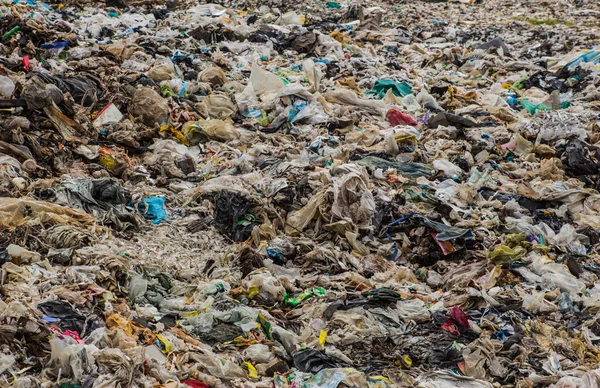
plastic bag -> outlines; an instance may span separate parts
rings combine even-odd
[[[309,225],[312,220],[319,212],[319,208],[325,200],[325,194],[321,192],[313,196],[303,208],[289,213],[287,217],[285,230],[286,234],[292,235],[300,233]]]
[[[164,81],[170,80],[176,78],[176,74],[175,69],[173,64],[169,60],[169,62],[157,65],[151,68],[146,74],[149,78],[158,83]]]
[[[249,82],[242,92],[235,94],[235,100],[240,114],[244,115],[248,112],[257,108],[260,104],[258,99],[256,96],[253,86],[251,82]]]
[[[400,126],[398,125],[407,126],[416,126],[419,124],[413,118],[408,115],[403,113],[395,109],[391,109],[387,112],[386,116],[388,120],[392,126]]]
[[[268,345],[259,344],[255,344],[248,347],[242,351],[242,357],[246,360],[252,361],[256,363],[267,363],[274,359],[275,355],[270,351]]]
[[[284,86],[283,80],[276,75],[264,70],[255,63],[252,66],[250,77],[250,82],[254,90],[255,94],[259,96],[262,101],[269,101],[274,99],[277,94]]]
[[[0,198],[0,227],[11,230],[24,224],[39,225],[69,224],[79,226],[85,228],[92,228],[96,223],[95,218],[80,210],[58,205],[50,202],[40,201],[25,197],[26,198]]]
[[[432,166],[437,170],[444,172],[446,176],[451,177],[460,177],[464,172],[462,169],[451,162],[445,159],[437,159],[433,161]]]
[[[20,246],[13,244],[9,244],[6,249],[9,255],[12,257],[13,261],[19,265],[37,262],[39,262],[41,258],[41,254],[37,252],[33,252],[26,249]]]
[[[141,276],[133,276],[129,283],[129,299],[133,301],[134,300],[139,297],[142,297],[147,292],[148,286],[148,281]]]
[[[285,293],[285,288],[281,284],[279,280],[267,273],[255,273],[250,275],[246,278],[247,284],[247,288],[255,287],[260,292],[265,292],[277,301],[282,301]]]
[[[76,103],[86,107],[95,104],[98,99],[102,98],[104,94],[104,90],[102,87],[102,82],[97,78],[90,75],[74,77],[52,76],[43,72],[34,72],[35,76],[40,78],[44,82],[49,85],[54,85],[63,93],[69,93],[73,98]]]
[[[163,99],[159,94],[149,87],[141,87],[136,92],[133,97],[129,106],[129,113],[134,117],[140,118],[143,123],[149,126],[158,126],[163,124],[169,120],[170,109],[167,100]]]
[[[284,14],[277,20],[276,24],[279,25],[300,25],[304,24],[305,20],[306,20],[304,16],[300,15],[299,15],[293,11],[291,11]]]
[[[327,35],[318,32],[317,45],[315,48],[315,50],[318,55],[322,57],[326,57],[330,55],[335,58],[340,59],[344,57],[344,52],[342,44],[333,38]]]
[[[367,185],[368,177],[364,175],[360,175],[356,173],[350,173],[343,176],[341,180],[334,182],[334,202],[331,210],[332,214],[341,219],[351,220],[357,227],[366,227],[370,225],[376,206],[373,196]]]
[[[416,102],[423,106],[423,107],[437,111],[444,111],[444,110],[439,104],[436,99],[423,88],[422,88],[420,92],[417,94],[416,98]]]
[[[541,276],[543,281],[547,281],[554,284],[564,292],[568,292],[571,296],[575,297],[586,288],[586,284],[570,273],[568,269],[565,265],[556,263],[544,256],[538,255],[533,261],[532,271]]]
[[[203,349],[200,351],[196,351],[192,353],[186,353],[186,355],[194,365],[190,370],[200,370],[212,376],[229,381],[235,379],[246,378],[246,375],[243,369],[233,362],[229,360],[220,358],[218,355],[209,350]]]
[[[0,357],[0,374],[2,374],[5,372],[13,366],[16,360],[14,356],[6,354],[1,354]]]
[[[371,90],[364,94],[373,95],[379,98],[383,98],[388,90],[391,90],[393,94],[397,97],[403,97],[408,95],[412,93],[412,88],[408,83],[404,82],[397,82],[393,80],[385,79],[381,80],[377,80]]]
[[[582,379],[578,377],[570,376],[564,376],[558,381],[554,384],[552,384],[547,388],[581,388],[582,386]],[[598,385],[593,385],[596,386]]]
[[[493,388],[492,384],[486,381],[474,379],[474,378],[458,375],[454,373],[446,371],[435,371],[437,372],[428,373],[420,375],[417,379],[417,383],[416,388],[458,388],[456,387],[465,388]]]
[[[539,111],[549,111],[552,109],[551,108],[543,104],[536,104],[533,102],[526,99],[521,99],[520,103],[523,108],[525,108],[530,115],[533,116]]]
[[[337,89],[335,90],[328,90],[323,96],[327,102],[343,105],[349,105],[366,111],[373,114],[383,116],[387,111],[388,105],[382,101],[361,99],[351,90],[345,89]]]
[[[421,105],[417,101],[416,96],[412,94],[410,94],[402,98],[401,104],[404,109],[409,112],[413,113],[418,111],[421,109]]]
[[[580,388],[590,388],[599,387],[600,385],[600,368],[589,371],[583,375],[582,379],[582,383]]]
[[[487,256],[489,260],[498,265],[509,264],[514,261],[519,259],[527,254],[527,250],[520,246],[511,247],[504,245],[497,246],[492,250],[487,252]]]
[[[196,93],[200,90],[201,84],[188,82],[180,78],[175,78],[160,82],[161,89],[161,93],[165,96],[179,97],[192,95]]]
[[[13,81],[8,77],[4,76],[0,76],[0,99],[10,99],[15,89],[15,85]]]
[[[503,150],[507,150],[507,149],[512,151],[517,155],[521,156],[527,154],[531,152],[533,148],[533,144],[524,138],[518,133],[513,136],[509,142],[501,146]]]
[[[214,119],[210,120],[201,120],[194,122],[188,122],[184,124],[181,131],[191,145],[197,145],[202,140],[207,138],[213,140],[225,142],[239,138],[240,134],[231,122],[218,119]]]
[[[235,104],[231,100],[227,94],[221,93],[216,92],[211,94],[203,99],[203,104],[205,104],[206,110],[209,118],[216,119],[227,119],[235,115],[236,109]]]
[[[214,86],[221,86],[227,82],[227,78],[225,72],[219,67],[215,66],[211,66],[203,71],[198,75],[198,80],[201,82],[207,82]]]
[[[292,122],[301,122],[309,124],[317,124],[326,121],[328,117],[325,115],[322,105],[301,85],[297,83],[285,85],[276,96],[277,104],[283,107],[283,112],[274,119],[269,127],[278,128],[285,121]]]
[[[57,373],[61,373],[65,377],[70,377],[75,381],[80,381],[85,376],[91,373],[91,367],[95,364],[94,360],[88,352],[85,345],[77,344],[70,344],[62,340],[57,337],[53,337],[50,341],[51,351],[50,360],[48,365]]]
[[[425,302],[420,299],[416,299],[399,300],[396,304],[397,309],[399,317],[405,320],[413,320],[417,322],[421,322],[429,320],[431,317],[431,315],[425,304]]]
[[[143,198],[139,204],[138,203],[138,208],[144,217],[148,219],[153,220],[153,224],[158,224],[167,217],[167,214],[164,205],[166,198],[162,197],[150,197],[148,198]]]
[[[308,91],[312,93],[319,91],[320,83],[321,79],[323,75],[320,69],[314,63],[311,59],[308,59],[304,61],[303,60],[302,65],[303,69],[310,86]]]
[[[545,292],[536,292],[538,293],[527,294],[523,299],[523,303],[522,305],[523,309],[535,314],[542,313],[547,313],[559,311],[556,305],[545,299]]]

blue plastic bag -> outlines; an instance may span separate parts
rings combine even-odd
[[[158,224],[167,217],[167,214],[164,205],[166,199],[162,197],[151,197],[147,198],[143,198],[138,205],[138,209],[142,214],[145,218],[153,220],[153,224]]]

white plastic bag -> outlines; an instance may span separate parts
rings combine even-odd
[[[269,346],[262,344],[255,344],[248,347],[242,352],[242,356],[245,360],[252,361],[255,363],[267,363],[274,359],[274,354],[269,351]]]
[[[254,90],[255,94],[259,96],[262,101],[269,101],[275,98],[278,92],[284,87],[284,83],[280,77],[261,68],[255,63],[254,63],[251,70],[250,81]]]
[[[8,77],[4,76],[0,76],[0,98],[5,99],[10,99],[15,89],[15,85],[13,81]]]
[[[323,75],[321,71],[314,63],[310,58],[302,62],[302,66],[310,86],[308,91],[312,93],[319,91],[320,82]]]
[[[532,271],[542,277],[542,279],[554,284],[563,292],[567,292],[572,296],[576,296],[586,288],[586,284],[570,273],[567,267],[562,264],[556,263],[548,258],[538,255],[533,262]]]
[[[461,168],[455,165],[451,162],[445,159],[436,159],[432,164],[434,168],[445,173],[448,177],[455,177],[455,176],[459,177],[462,175],[463,171]]]
[[[259,101],[256,95],[252,82],[249,82],[242,92],[235,94],[235,100],[240,114],[245,115],[249,111],[255,109],[259,106]]]
[[[396,305],[399,317],[405,320],[413,320],[417,322],[421,322],[430,319],[431,315],[425,304],[426,303],[419,299],[409,299],[407,300],[399,300]]]

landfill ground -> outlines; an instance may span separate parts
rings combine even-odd
[[[209,4],[192,1],[82,0],[0,0],[0,387],[39,388],[211,387],[318,388],[456,388],[598,388],[600,381],[600,2],[593,0],[323,1],[243,0]]]

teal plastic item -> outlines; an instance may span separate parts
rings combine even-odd
[[[142,214],[145,218],[153,220],[153,224],[158,224],[167,217],[167,214],[164,205],[166,199],[162,197],[150,197],[148,198],[143,198],[141,202],[139,203],[138,208]]]
[[[520,103],[522,107],[526,109],[530,115],[534,115],[539,111],[549,111],[552,109],[551,108],[543,104],[541,104],[537,105],[530,101],[525,99],[522,99]]]
[[[372,89],[365,93],[369,95],[374,95],[379,98],[383,98],[389,89],[391,89],[393,94],[398,97],[403,97],[412,93],[412,88],[408,83],[404,82],[397,82],[393,80],[386,79],[384,80],[377,80],[374,85]]]

